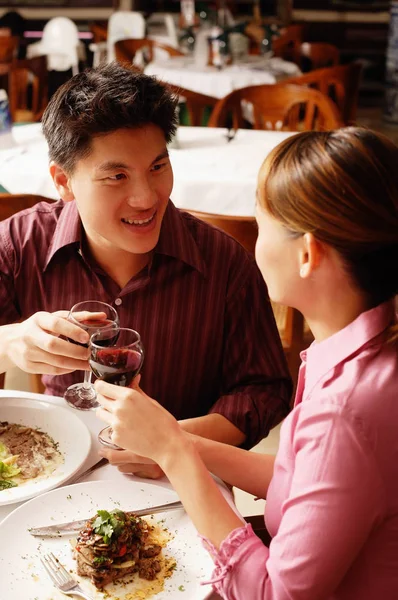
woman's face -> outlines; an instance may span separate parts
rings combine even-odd
[[[302,279],[300,275],[300,257],[302,257],[303,241],[303,236],[294,236],[279,222],[257,203],[256,208],[256,217],[259,232],[255,252],[256,261],[268,288],[269,295],[272,301],[295,307],[297,306],[302,285]]]

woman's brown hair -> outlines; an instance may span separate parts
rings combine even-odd
[[[274,149],[268,156],[261,169],[259,179],[259,203],[291,232],[298,235],[310,232],[320,241],[328,244],[339,252],[354,283],[367,296],[369,309],[395,296],[398,292],[398,148],[385,136],[363,128],[349,127],[327,132],[304,132],[288,138]],[[390,332],[390,339],[398,338],[398,325],[394,324]]]

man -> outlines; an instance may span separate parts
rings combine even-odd
[[[67,309],[81,300],[101,300],[117,308],[121,325],[138,330],[146,351],[140,386],[181,420],[181,426],[189,432],[231,444],[251,447],[285,416],[288,410],[291,386],[277,330],[262,278],[251,256],[229,236],[176,209],[169,199],[174,180],[166,146],[176,131],[175,99],[154,79],[114,63],[76,75],[54,94],[43,116],[43,129],[49,146],[50,172],[62,200],[55,203],[41,203],[0,224],[0,303],[1,309],[0,358],[3,371],[14,364],[31,373],[43,373],[47,393],[62,395],[69,385],[82,380],[81,369],[88,369],[88,350],[64,338],[88,343],[88,334],[67,320]],[[134,470],[142,473],[139,464]]]

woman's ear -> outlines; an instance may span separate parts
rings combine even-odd
[[[59,165],[52,161],[50,164],[49,170],[55,186],[61,198],[66,202],[74,200],[74,196],[70,182],[70,177]]]
[[[324,251],[322,243],[317,240],[312,233],[306,233],[303,237],[303,245],[300,251],[299,263],[300,265],[300,278],[307,278],[311,276],[319,265]]]

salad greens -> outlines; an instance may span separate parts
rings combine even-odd
[[[21,472],[20,468],[15,464],[15,457],[10,454],[8,450],[4,444],[0,442],[0,490],[18,486],[14,481],[10,480]]]

